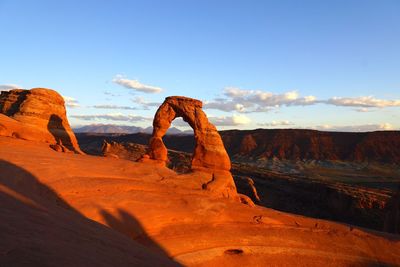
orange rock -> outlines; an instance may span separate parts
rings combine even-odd
[[[164,102],[159,108],[154,118],[153,125],[153,135],[150,144],[150,158],[157,160],[167,161],[167,150],[162,140],[173,120],[178,117],[182,117],[194,130],[195,146],[192,162],[192,169],[212,170],[223,170],[230,171],[231,165],[229,157],[222,142],[221,138],[214,125],[209,122],[206,115],[202,109],[202,102],[198,100],[180,96],[166,97]]]
[[[30,90],[18,89],[1,92],[0,99],[0,113],[8,116],[12,120],[1,117],[0,124],[0,135],[11,136],[18,138],[51,143],[56,150],[68,151],[72,151],[76,153],[82,154],[75,136],[67,120],[64,100],[60,94],[53,90],[41,88],[35,88]],[[54,146],[56,144],[59,146]]]
[[[399,236],[338,223],[295,215],[259,206],[251,207],[214,196],[199,189],[191,188],[194,176],[183,177],[164,167],[118,159],[51,152],[45,144],[0,136],[0,266],[188,266],[192,267],[207,266],[333,266],[400,266],[400,247]],[[196,171],[193,175],[202,174]],[[242,197],[242,202],[248,201]]]
[[[194,131],[195,145],[191,166],[191,170],[212,173],[212,180],[203,185],[202,188],[229,198],[237,198],[236,186],[230,173],[231,163],[220,136],[215,126],[211,124],[202,109],[202,102],[198,100],[181,96],[172,96],[166,98],[164,102],[159,108],[156,113],[153,122],[153,132],[149,147],[148,157],[157,162],[163,162],[165,164],[168,160],[167,153],[167,149],[164,144],[162,138],[166,133],[175,118],[180,117],[189,124]],[[147,163],[148,159],[143,158],[142,161]]]

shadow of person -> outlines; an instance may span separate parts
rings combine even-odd
[[[100,212],[104,219],[110,227],[119,232],[129,237],[156,252],[159,254],[167,255],[163,249],[163,248],[151,239],[144,230],[140,222],[134,217],[126,211],[121,209],[117,209],[117,215],[113,215],[104,209]]]
[[[73,146],[70,135],[68,133],[63,125],[63,120],[58,115],[52,114],[49,119],[47,127],[49,132],[52,134],[55,139],[57,144],[65,147],[69,150],[71,151],[75,151],[75,149]]]
[[[0,159],[0,185],[3,190],[3,194],[8,192],[8,196],[13,196],[16,200],[20,200],[19,204],[23,204],[45,211],[55,207],[59,207],[70,211],[71,212],[78,214],[74,209],[61,198],[57,194],[54,190],[41,183],[29,172],[9,162]]]
[[[55,191],[39,181],[36,177],[29,172],[7,161],[0,159],[0,266],[181,266],[162,254],[154,252],[135,241],[119,233],[112,229],[85,217],[63,200]],[[140,225],[136,225],[138,231]]]

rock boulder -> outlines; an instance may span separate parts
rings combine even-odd
[[[2,91],[0,95],[0,114],[4,114],[0,118],[0,135],[17,137],[22,139],[40,141],[50,143],[55,150],[65,152],[70,151],[81,154],[82,152],[79,147],[78,143],[67,119],[65,105],[63,97],[54,90],[41,88],[35,88],[30,90],[18,89],[7,91]]]

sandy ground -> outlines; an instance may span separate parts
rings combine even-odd
[[[214,198],[199,187],[203,178],[199,175],[180,176],[167,168],[117,159],[55,152],[49,148],[48,144],[0,136],[0,266],[180,266],[396,266],[400,266],[400,237],[327,221],[292,215],[261,207],[251,207],[230,200]]]

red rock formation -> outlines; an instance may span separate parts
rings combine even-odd
[[[240,154],[244,154],[245,155],[252,152],[253,150],[257,148],[257,144],[253,137],[250,134],[245,136],[244,137],[241,142],[240,146],[241,150],[240,149]]]
[[[29,90],[18,89],[1,92],[0,99],[0,113],[6,115],[0,117],[0,135],[17,137],[23,139],[40,141],[50,143],[52,148],[56,150],[65,152],[70,151],[77,153],[82,153],[74,134],[67,120],[65,105],[62,96],[52,89],[37,88]]]
[[[366,132],[355,133],[351,132],[325,132],[313,130],[293,129],[258,129],[242,131],[237,130],[221,131],[220,133],[224,144],[227,151],[231,157],[246,157],[250,159],[266,158],[271,159],[276,158],[290,160],[336,160],[362,162],[360,161],[380,162],[400,164],[400,131],[388,131]]]
[[[198,100],[185,97],[176,96],[174,97],[167,97],[163,104],[159,108],[154,118],[153,125],[153,134],[150,143],[150,158],[166,162],[167,160],[167,150],[162,139],[174,119],[181,116],[194,130],[195,142],[195,146],[192,164],[192,169],[221,170],[229,171],[231,166],[229,157],[226,152],[220,136],[217,131],[214,125],[209,122],[206,115],[202,110],[202,102]]]
[[[156,112],[153,123],[153,134],[150,140],[148,157],[164,165],[168,161],[167,154],[167,149],[164,144],[162,138],[166,133],[172,122],[175,118],[180,117],[190,125],[194,131],[195,145],[191,167],[192,171],[199,171],[212,174],[209,181],[201,185],[205,189],[221,194],[226,197],[237,197],[235,184],[229,171],[231,167],[231,163],[220,136],[214,125],[209,122],[206,115],[202,109],[202,102],[198,100],[180,96],[174,96],[172,97],[167,97],[163,103]],[[144,157],[142,161],[146,161],[147,157]]]
[[[119,158],[124,159],[135,161],[139,160],[146,152],[147,148],[147,146],[138,144],[130,143],[118,143],[113,141],[109,142],[105,141],[104,139],[103,144],[101,149],[101,153],[100,155],[107,157]]]

